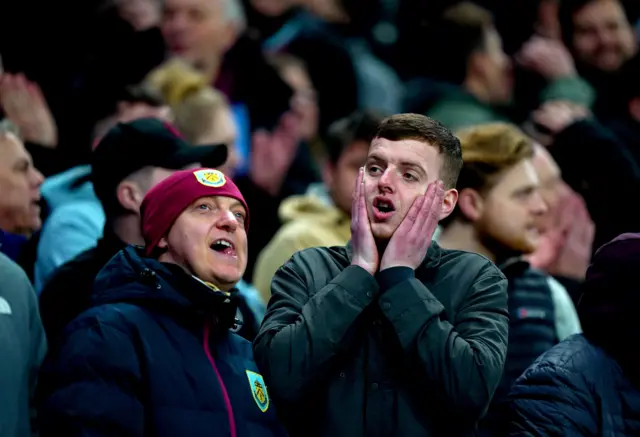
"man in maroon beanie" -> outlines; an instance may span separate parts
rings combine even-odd
[[[93,306],[68,325],[60,343],[51,353],[40,375],[42,435],[191,436],[259,437],[286,435],[277,420],[266,385],[253,360],[251,344],[229,330],[236,324],[238,296],[234,286],[242,277],[247,263],[247,230],[249,226],[249,212],[244,198],[234,183],[217,170],[204,168],[176,172],[147,193],[141,205],[142,232],[146,247],[130,246],[118,253],[99,274],[94,285]]]

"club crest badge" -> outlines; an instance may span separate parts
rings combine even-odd
[[[194,172],[194,175],[199,183],[206,186],[210,187],[217,188],[221,187],[225,185],[226,181],[225,177],[223,173],[217,170],[211,169],[203,169]]]
[[[251,391],[254,399],[259,408],[262,412],[266,412],[268,410],[270,402],[265,384],[263,378],[260,374],[247,370],[246,371],[250,386]]]

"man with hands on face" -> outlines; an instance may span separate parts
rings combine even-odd
[[[460,141],[438,122],[419,114],[399,114],[383,120],[372,142],[366,165],[358,177],[352,205],[352,239],[345,247],[313,248],[297,252],[274,276],[267,315],[254,344],[254,356],[291,436],[471,436],[480,417],[484,414],[501,376],[506,354],[508,322],[506,280],[497,267],[481,255],[442,249],[431,239],[439,221],[449,215],[457,202],[456,182],[462,163]]]

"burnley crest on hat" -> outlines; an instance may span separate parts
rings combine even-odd
[[[217,170],[213,169],[202,169],[194,172],[197,181],[201,184],[210,187],[214,188],[218,188],[225,185],[226,181],[225,177],[223,173]]]

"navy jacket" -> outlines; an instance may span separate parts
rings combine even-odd
[[[512,388],[509,407],[508,435],[512,437],[623,437],[640,435],[640,392],[613,357],[587,339],[584,335],[576,334],[545,353],[525,372]]]
[[[251,344],[223,326],[235,315],[235,295],[213,290],[176,267],[141,257],[135,248],[129,247],[115,255],[96,278],[93,306],[68,325],[59,344],[48,356],[40,377],[40,416],[42,436],[136,436],[243,437],[284,436],[285,432],[279,424],[267,390],[252,357]]]

